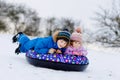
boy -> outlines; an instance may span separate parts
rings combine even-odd
[[[40,54],[55,53],[64,53],[66,48],[69,44],[70,40],[70,33],[67,31],[58,31],[54,33],[53,36],[46,37],[42,38],[37,38],[30,40],[26,35],[21,32],[20,32],[14,36],[13,37],[12,39],[14,44],[14,42],[19,42],[19,46],[20,47],[16,48],[15,53],[18,54],[22,52],[24,53],[31,49],[36,51],[36,52]]]

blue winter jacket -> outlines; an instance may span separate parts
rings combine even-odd
[[[54,41],[52,36],[41,38],[36,38],[31,40],[25,35],[23,34],[19,37],[19,41],[21,45],[20,50],[22,52],[26,52],[31,49],[34,49],[37,53],[44,54],[48,53],[48,52],[50,48],[59,49],[56,42]],[[64,53],[66,48],[61,48],[60,51],[61,49],[62,53]]]

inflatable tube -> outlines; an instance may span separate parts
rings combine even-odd
[[[57,70],[72,71],[84,71],[87,67],[89,63],[88,59],[86,58],[88,57],[82,56],[77,56],[69,55],[55,54],[37,54],[36,52],[29,50],[26,54],[26,58],[29,63],[35,66],[43,67],[48,68],[54,69]]]

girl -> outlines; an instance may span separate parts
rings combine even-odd
[[[82,41],[81,30],[82,29],[78,28],[77,27],[76,32],[73,32],[70,38],[70,47],[69,45],[64,54],[68,54],[72,55],[83,56],[81,55],[86,56],[87,55],[87,51],[82,47]]]
[[[37,38],[30,40],[26,35],[21,32],[20,32],[17,34],[12,38],[14,44],[14,42],[19,42],[19,46],[20,47],[16,48],[15,53],[18,54],[22,52],[24,53],[31,49],[36,51],[36,52],[40,54],[55,53],[64,53],[64,52],[70,41],[70,33],[66,31],[59,31],[58,33],[58,31],[54,33],[53,36],[46,37],[42,38]]]

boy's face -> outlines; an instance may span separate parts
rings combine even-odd
[[[81,43],[77,41],[74,41],[73,44],[74,49],[75,48],[79,48],[81,45]]]
[[[57,42],[58,47],[60,48],[64,48],[67,44],[67,42],[61,39],[60,38]]]

